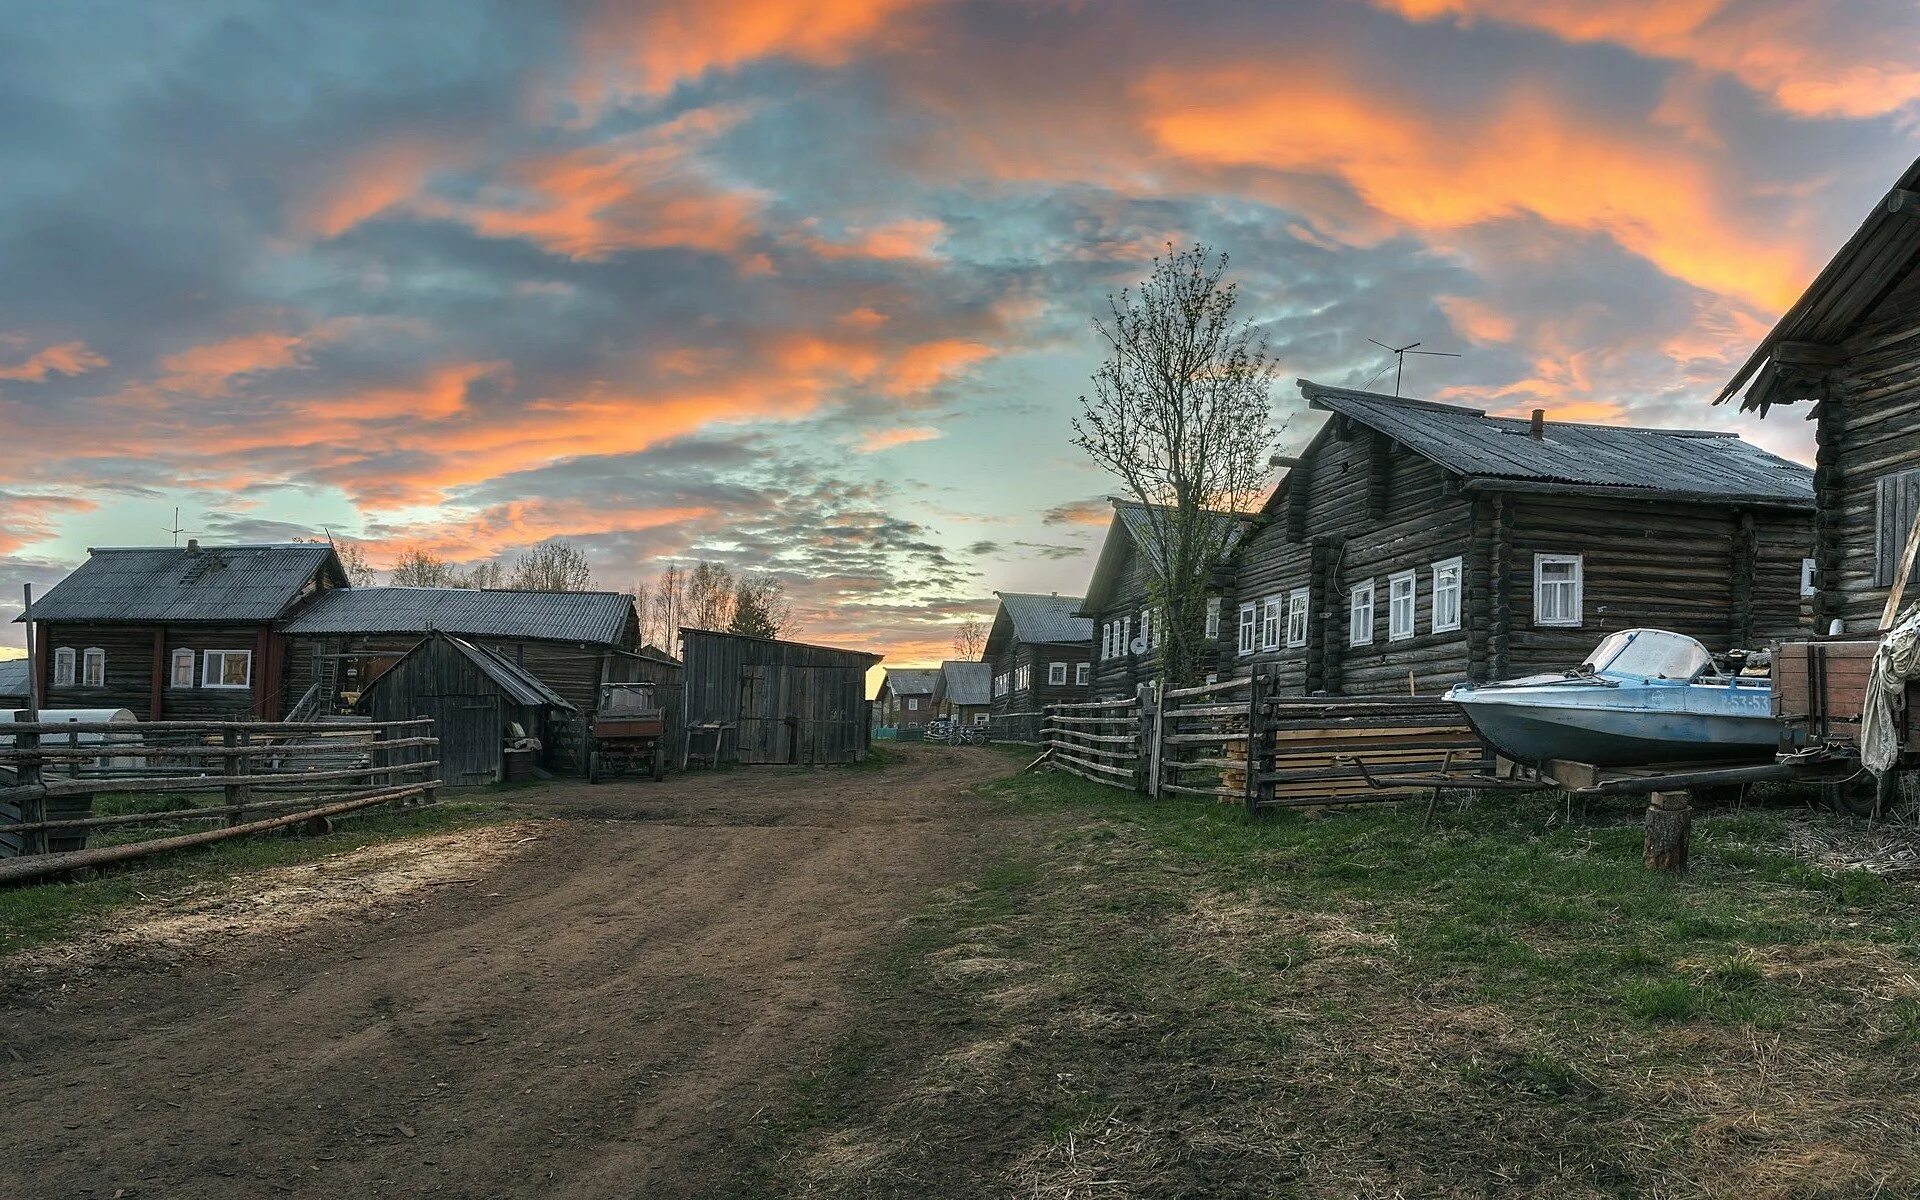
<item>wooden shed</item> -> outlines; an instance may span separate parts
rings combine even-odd
[[[495,783],[506,777],[506,752],[509,741],[523,737],[540,740],[542,756],[552,754],[551,736],[557,714],[573,714],[573,706],[529,671],[492,650],[451,634],[436,632],[423,639],[368,685],[359,702],[360,709],[377,720],[401,720],[421,716],[433,718],[442,781],[451,786]]]
[[[745,764],[836,764],[864,759],[869,745],[865,675],[883,656],[872,653],[706,630],[682,629],[684,717],[688,728],[730,726],[725,759]]]

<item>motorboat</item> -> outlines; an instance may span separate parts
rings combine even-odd
[[[1780,742],[1780,725],[1772,713],[1770,679],[1720,670],[1712,655],[1694,638],[1664,630],[1641,628],[1613,632],[1574,670],[1479,685],[1464,683],[1451,688],[1444,697],[1460,706],[1480,737],[1506,758],[1529,765],[1561,760],[1613,766],[1709,760],[1770,758]]]

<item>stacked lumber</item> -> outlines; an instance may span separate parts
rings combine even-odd
[[[1333,698],[1325,699],[1268,699],[1262,707],[1258,729],[1262,752],[1253,807],[1292,807],[1400,799],[1424,789],[1417,785],[1393,788],[1394,775],[1413,777],[1491,770],[1492,756],[1456,706],[1443,700],[1414,698]],[[1365,775],[1355,763],[1365,764]]]

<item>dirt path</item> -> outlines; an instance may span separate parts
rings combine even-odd
[[[886,771],[756,771],[540,790],[523,824],[450,836],[442,849],[358,856],[273,881],[274,906],[229,897],[183,919],[150,913],[87,951],[0,963],[0,1195],[14,1197],[517,1195],[670,1197],[723,1194],[731,1153],[791,1070],[841,1030],[851,1003],[842,986],[849,969],[932,889],[955,879],[1002,843],[1012,827],[987,820],[970,787],[1013,768],[1007,757],[986,751],[914,747]],[[286,920],[303,895],[313,898],[311,920]]]

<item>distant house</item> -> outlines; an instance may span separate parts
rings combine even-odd
[[[421,639],[367,687],[357,707],[377,720],[396,721],[423,716],[433,718],[440,780],[452,786],[492,783],[505,779],[506,744],[515,735],[540,741],[542,754],[551,757],[555,717],[575,712],[572,705],[526,669],[475,642],[438,632]]]
[[[1741,407],[1765,416],[1775,407],[1808,403],[1817,449],[1813,488],[1817,503],[1808,582],[1815,631],[1825,633],[1837,618],[1847,634],[1876,631],[1906,540],[1920,507],[1920,160],[1901,173],[1893,187],[1762,341],[1721,392],[1718,403],[1745,389]],[[1911,578],[1903,594],[1908,602],[1920,596]]]
[[[1090,620],[1093,695],[1105,698],[1132,695],[1140,685],[1160,676],[1160,650],[1165,637],[1164,616],[1151,597],[1151,584],[1156,574],[1152,558],[1157,553],[1160,539],[1155,534],[1154,511],[1135,501],[1112,498],[1114,512],[1079,614]],[[1226,561],[1250,517],[1242,514],[1215,513],[1223,548],[1221,562]],[[1218,639],[1222,599],[1216,594],[1208,599],[1205,637]],[[1204,662],[1206,671],[1217,670],[1218,662]]]
[[[1089,694],[1089,663],[1093,622],[1077,614],[1082,597],[998,592],[999,603],[982,658],[991,668],[991,709],[994,714],[1037,712],[1043,705],[1085,699]]]
[[[1223,660],[1240,676],[1265,667],[1283,694],[1429,694],[1455,682],[1503,678],[1574,666],[1608,631],[1647,625],[1692,635],[1714,650],[1764,644],[1800,630],[1802,569],[1811,538],[1812,474],[1730,434],[1603,425],[1495,417],[1475,409],[1300,382],[1306,400],[1330,418],[1277,487],[1232,560],[1230,616],[1222,625]]]
[[[943,662],[934,686],[933,704],[936,715],[963,724],[987,724],[991,711],[991,663],[950,660]]]
[[[28,702],[30,692],[28,666],[25,658],[18,659],[0,660],[0,711],[9,711],[24,707]]]
[[[303,543],[204,547],[190,539],[185,547],[101,548],[33,604],[42,701],[46,708],[126,708],[142,719],[278,719],[282,714],[283,681],[288,665],[284,623],[348,584],[342,565],[330,545]]]
[[[935,685],[939,675],[937,670],[890,668],[884,672],[884,678],[875,699],[876,716],[883,725],[896,727],[924,725],[933,718]]]
[[[870,741],[865,675],[882,657],[866,652],[683,627],[685,716],[690,737],[718,747],[717,761],[747,764],[837,764],[865,759]]]

